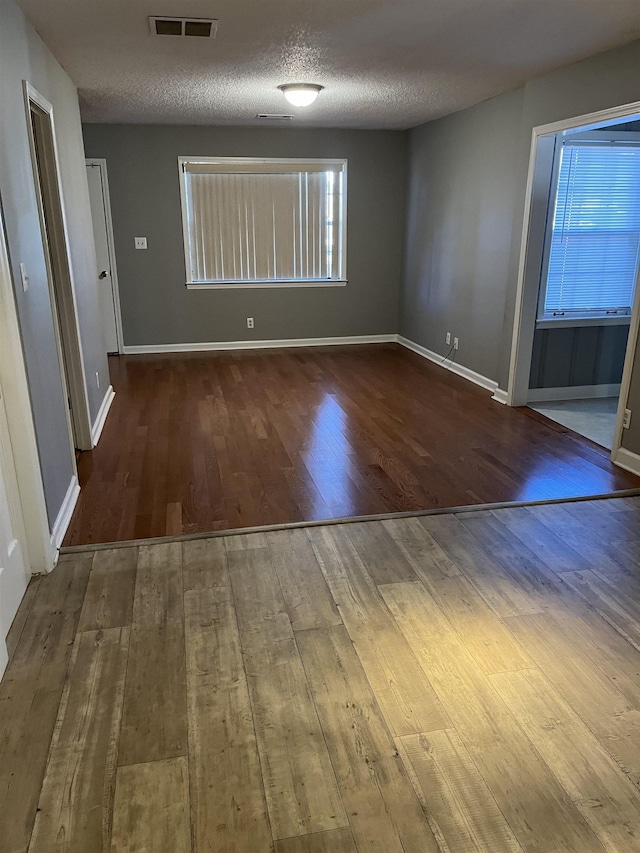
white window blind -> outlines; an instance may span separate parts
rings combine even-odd
[[[593,142],[566,142],[562,148],[545,294],[541,318],[622,315],[631,313],[640,257],[640,148],[638,144]]]
[[[342,161],[296,161],[239,159],[193,160],[181,159],[187,283],[193,285],[319,283],[342,282],[344,278],[345,179],[346,163]]]

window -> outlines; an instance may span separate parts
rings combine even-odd
[[[189,287],[286,286],[312,286],[345,284],[346,194],[346,160],[296,160],[237,158],[191,158],[179,157],[187,282]]]
[[[565,140],[561,148],[556,201],[546,262],[546,286],[541,289],[539,320],[624,316],[631,314],[640,256],[640,143]]]

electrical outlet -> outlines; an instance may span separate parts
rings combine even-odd
[[[631,417],[632,413],[630,409],[625,409],[623,419],[623,429],[629,429],[631,422]]]
[[[458,337],[454,337],[453,342],[453,346],[456,351],[459,349],[459,339]]]
[[[451,343],[451,332],[447,332],[446,335],[446,345],[450,345]]]
[[[135,237],[134,240],[135,249],[139,249],[146,250],[147,248],[147,237]]]
[[[254,318],[250,317],[247,317],[246,320],[248,329],[253,329],[254,327]]]
[[[98,390],[100,387],[100,383],[99,374],[96,370],[95,377],[96,375],[96,383]]]

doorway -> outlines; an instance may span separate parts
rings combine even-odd
[[[92,448],[91,427],[86,386],[69,255],[65,218],[60,186],[52,107],[35,89],[25,82],[25,102],[35,184],[38,203],[54,327],[61,373],[68,403],[68,422],[72,450],[87,450]]]
[[[611,451],[623,369],[640,258],[640,120],[630,120],[598,129],[575,128],[556,134],[534,337],[528,401],[530,407]]]
[[[640,261],[640,112],[637,104],[541,128],[535,128],[528,185],[528,216],[524,230],[508,399],[512,405],[526,405],[550,419],[604,447],[614,458],[619,448],[623,423],[627,417],[625,388],[628,382],[638,319],[637,285]]]
[[[123,339],[114,243],[106,162],[103,158],[86,160],[87,176],[96,252],[100,320],[108,354],[123,353]]]

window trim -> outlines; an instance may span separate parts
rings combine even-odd
[[[187,290],[212,290],[288,288],[345,287],[348,283],[346,270],[347,260],[347,182],[348,162],[346,158],[279,158],[178,156],[178,171],[181,207],[183,245],[185,264],[185,282]],[[218,166],[254,166],[256,172],[263,165],[289,165],[292,172],[305,165],[312,166],[323,164],[329,166],[339,166],[343,176],[344,188],[340,202],[340,265],[341,279],[331,279],[236,280],[195,282],[191,280],[190,271],[191,266],[186,196],[185,164],[197,164]],[[245,172],[250,173],[253,169],[247,168]]]
[[[581,312],[571,312],[550,317],[545,311],[545,307],[553,233],[553,225],[556,209],[562,150],[565,144],[569,147],[579,147],[581,143],[588,146],[601,145],[608,148],[613,143],[621,146],[628,145],[640,148],[640,133],[632,132],[613,132],[605,129],[588,132],[583,132],[576,138],[573,133],[561,132],[555,134],[553,162],[545,227],[544,242],[535,323],[535,328],[560,328],[565,327],[619,325],[630,324],[632,305],[628,311],[619,308],[617,313],[608,313],[601,311]]]

